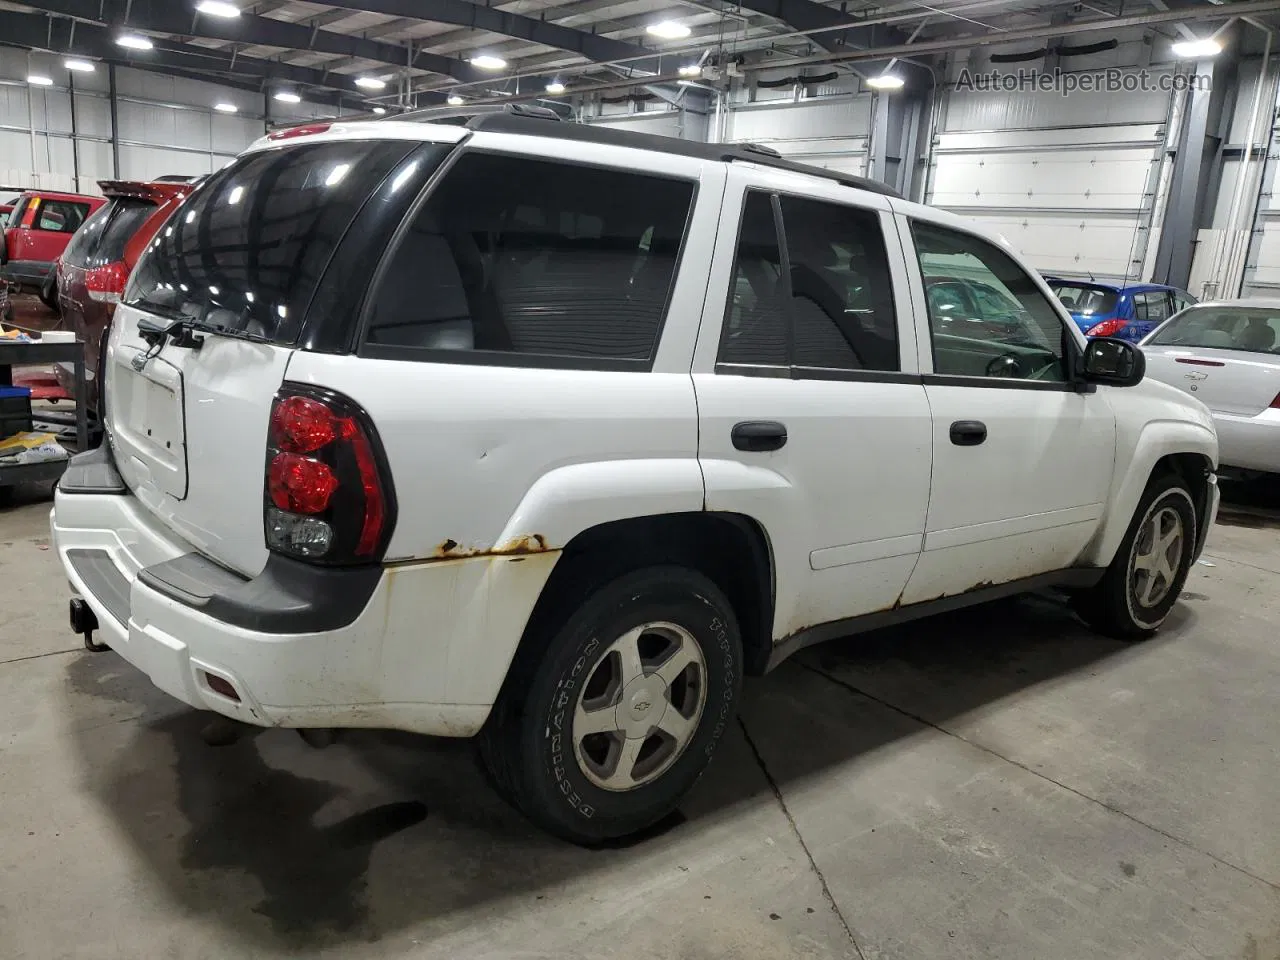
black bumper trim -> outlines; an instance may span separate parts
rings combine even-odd
[[[287,634],[330,632],[350,625],[366,607],[382,576],[382,566],[328,568],[313,566],[272,553],[260,575],[249,579],[222,567],[202,555],[190,553],[139,571],[139,580],[161,594],[231,626],[264,633]]]
[[[113,495],[126,494],[128,490],[115,466],[108,444],[104,442],[101,446],[73,456],[68,462],[59,482],[59,490],[66,494],[104,494]]]
[[[84,583],[88,593],[105,607],[112,618],[123,627],[128,624],[130,612],[130,583],[116,565],[107,551],[92,549],[71,549],[66,553],[69,563]]]

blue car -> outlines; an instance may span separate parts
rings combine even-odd
[[[1053,292],[1066,307],[1079,328],[1089,337],[1108,336],[1137,342],[1166,319],[1197,301],[1186,292],[1167,285],[1121,281],[1113,282],[1045,277],[1046,281]]]

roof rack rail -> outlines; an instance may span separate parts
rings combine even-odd
[[[499,109],[479,112],[473,108],[463,123],[469,129],[557,138],[579,142],[605,144],[654,151],[712,161],[753,163],[834,181],[843,185],[903,200],[901,193],[889,185],[871,179],[788,160],[768,146],[750,143],[732,144],[709,144],[576,122],[549,122],[541,115],[502,109],[500,104]]]
[[[534,105],[517,103],[515,104],[482,104],[423,108],[398,114],[389,114],[379,118],[379,121],[410,121],[443,123],[457,125],[465,125],[474,118],[494,114],[505,114],[514,116],[531,117],[558,121],[562,119],[558,113],[550,108]]]

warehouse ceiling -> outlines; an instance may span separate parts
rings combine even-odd
[[[268,92],[286,89],[308,101],[350,108],[399,110],[439,103],[451,95],[477,100],[544,95],[549,85],[561,97],[580,91],[679,82],[681,68],[736,61],[749,70],[768,66],[873,71],[893,57],[916,59],[950,49],[1072,35],[1087,44],[1126,26],[1142,26],[1171,35],[1211,31],[1239,16],[1269,17],[1280,9],[1280,0],[1087,0],[943,0],[873,3],[858,0],[824,3],[811,0],[517,0],[485,4],[459,0],[353,0],[325,3],[279,0],[35,0],[0,3],[0,43],[129,65]]]

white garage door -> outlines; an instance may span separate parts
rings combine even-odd
[[[871,97],[863,95],[821,101],[734,107],[726,118],[724,139],[729,142],[756,143],[770,147],[787,158],[854,175],[865,175],[871,122]]]
[[[1046,274],[1107,277],[1144,276],[1144,262],[1154,258],[1155,244],[1150,235],[1152,201],[1158,180],[1169,95],[1161,92],[1075,93],[1069,98],[1053,92],[1002,93],[953,90],[947,101],[935,147],[927,197],[929,203],[980,219],[999,232]]]

